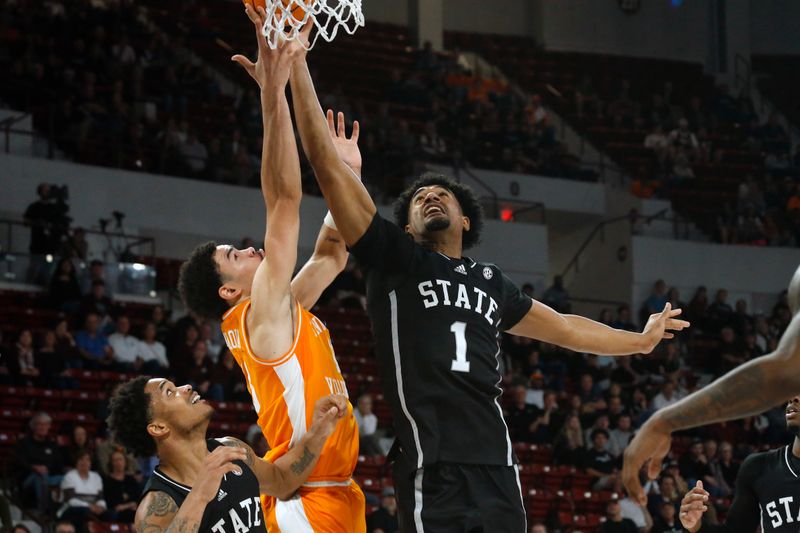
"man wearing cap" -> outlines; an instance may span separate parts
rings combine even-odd
[[[368,531],[371,533],[395,533],[398,529],[397,506],[394,487],[383,487],[381,503],[381,507],[374,512],[368,519]]]

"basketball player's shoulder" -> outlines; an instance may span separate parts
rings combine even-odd
[[[220,445],[230,447],[243,449],[247,455],[243,462],[252,468],[256,458],[255,453],[250,446],[243,441],[237,438],[229,436],[209,440],[209,449],[211,450]]]
[[[165,492],[157,490],[147,492],[141,501],[137,509],[134,522],[137,531],[151,533],[155,533],[166,530],[172,522],[179,509],[178,506],[170,495]]]

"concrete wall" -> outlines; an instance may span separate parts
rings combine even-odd
[[[633,273],[634,289],[632,302],[637,310],[651,291],[653,283],[658,279],[664,279],[669,286],[677,286],[681,291],[682,299],[688,303],[695,289],[701,285],[707,286],[711,298],[718,288],[726,288],[730,294],[729,301],[742,297],[751,304],[752,310],[769,312],[777,294],[787,288],[789,281],[800,261],[800,249],[732,246],[671,240],[637,236],[633,238]]]
[[[174,258],[185,258],[196,244],[208,239],[236,243],[246,235],[259,240],[264,234],[265,212],[260,192],[255,189],[67,163],[0,154],[0,212],[21,218],[26,206],[36,199],[35,189],[40,182],[69,184],[71,212],[75,225],[96,229],[98,218],[110,218],[111,211],[118,210],[126,213],[125,223],[129,232],[156,238],[156,255]],[[548,270],[547,231],[544,226],[525,224],[509,224],[491,220],[486,223],[483,243],[467,254],[477,259],[494,262],[508,271],[512,278],[520,282],[544,280]],[[300,257],[304,260],[311,252],[326,209],[323,199],[306,196],[301,207]],[[15,239],[17,252],[27,249],[27,232],[22,228]],[[391,209],[382,206],[381,214],[391,218]]]
[[[751,49],[754,54],[800,54],[800,7],[800,3],[795,0],[750,0],[751,24]]]

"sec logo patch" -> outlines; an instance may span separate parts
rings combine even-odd
[[[486,266],[483,270],[483,275],[486,280],[490,280],[493,276],[493,272],[491,268]]]

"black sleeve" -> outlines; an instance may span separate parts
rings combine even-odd
[[[533,300],[521,291],[514,282],[502,272],[502,290],[503,296],[502,311],[502,315],[499,328],[502,332],[512,328],[526,315],[533,305]]]
[[[742,465],[737,476],[734,498],[726,516],[725,523],[720,525],[702,525],[700,532],[728,532],[755,531],[760,523],[760,513],[758,499],[754,489],[755,481],[763,468],[761,464],[764,454],[750,455]]]
[[[350,252],[354,255],[361,265],[371,269],[395,272],[402,272],[411,270],[419,248],[412,238],[396,225],[386,220],[376,213],[370,225],[362,237],[350,248]]]

